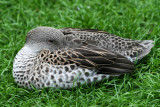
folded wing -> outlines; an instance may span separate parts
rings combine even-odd
[[[41,57],[42,56],[44,58],[41,58],[43,62],[46,62],[53,65],[62,65],[75,64],[79,67],[87,69],[96,69],[97,73],[100,74],[118,74],[129,73],[133,71],[134,71],[134,64],[131,62],[126,58],[121,55],[114,53],[110,52],[110,51],[99,48],[95,46],[85,45],[87,46],[83,46],[75,48],[70,48],[58,50],[56,52],[42,51],[39,56]]]

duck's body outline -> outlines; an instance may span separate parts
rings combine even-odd
[[[103,80],[104,78],[108,78],[111,76],[118,76],[125,73],[129,73],[134,71],[134,61],[139,60],[149,53],[153,45],[153,41],[149,40],[142,41],[127,39],[112,35],[103,31],[86,29],[74,29],[70,28],[56,29],[49,27],[39,27],[34,29],[29,32],[26,38],[26,43],[23,48],[19,51],[14,60],[13,69],[13,76],[16,82],[20,86],[31,88],[31,84],[37,88],[49,87],[62,88],[70,88],[78,86],[81,84],[90,83]]]

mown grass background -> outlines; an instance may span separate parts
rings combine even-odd
[[[58,0],[0,0],[0,107],[5,106],[21,106],[38,106],[36,107],[45,106],[53,106],[57,107],[64,106],[111,106],[109,107],[117,106],[121,107],[125,106],[136,107],[140,106],[141,107],[156,107],[160,106],[160,0]],[[28,90],[23,88],[19,88],[15,83],[12,76],[12,69],[13,61],[14,57],[18,51],[22,48],[25,42],[25,36],[29,30],[30,30],[38,26],[49,26],[57,28],[69,27],[78,28],[91,28],[95,29],[104,30],[108,32],[122,37],[129,38],[137,40],[150,40],[150,39],[155,41],[155,45],[150,54],[148,55],[136,65],[136,69],[134,73],[125,75],[105,81],[97,85],[83,86],[82,87],[69,90],[54,90],[56,89]]]

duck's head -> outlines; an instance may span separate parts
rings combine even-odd
[[[52,51],[65,47],[65,43],[66,43],[65,39],[65,35],[59,30],[51,27],[38,27],[34,29],[32,29],[32,30],[28,32],[26,39],[25,47],[26,46],[28,47],[32,50],[30,51],[37,52],[38,52],[42,50],[50,50]]]

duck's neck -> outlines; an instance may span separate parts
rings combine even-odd
[[[13,71],[21,71],[19,70],[24,71],[25,71],[30,68],[32,67],[30,66],[33,66],[36,59],[37,53],[32,51],[29,47],[28,49],[28,46],[24,46],[17,54],[15,57],[13,65]]]

